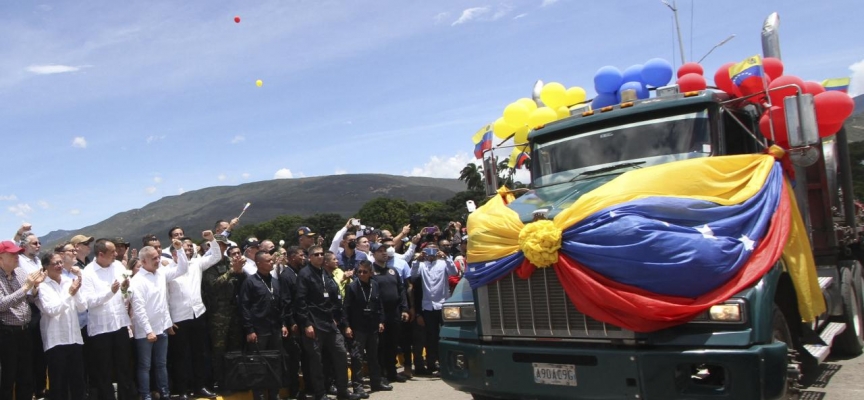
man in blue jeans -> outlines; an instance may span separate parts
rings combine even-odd
[[[168,282],[186,273],[188,268],[188,261],[185,254],[181,249],[182,245],[180,240],[174,239],[172,244],[177,262],[164,267],[160,265],[161,256],[155,247],[147,246],[138,251],[143,265],[141,269],[132,279],[130,285],[133,313],[133,328],[138,357],[137,370],[138,387],[142,400],[151,400],[150,381],[151,364],[154,368],[157,389],[162,398],[169,398],[167,366],[168,333],[173,333],[166,294]]]

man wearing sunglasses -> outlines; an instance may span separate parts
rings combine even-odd
[[[43,344],[40,327],[41,316],[41,312],[34,302],[30,304],[32,318],[29,324],[29,329],[33,345],[32,349],[33,381],[34,395],[38,398],[45,397],[47,383],[46,368],[47,365],[43,349]],[[21,233],[20,247],[24,250],[19,256],[19,266],[28,274],[38,271],[42,271],[42,266],[38,256],[41,249],[41,243],[38,237],[30,231]]]

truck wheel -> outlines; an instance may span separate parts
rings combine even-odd
[[[801,376],[800,362],[796,359],[797,353],[793,346],[793,340],[792,335],[784,315],[780,308],[775,304],[773,309],[772,324],[772,333],[774,342],[784,342],[787,346],[788,361],[787,372],[787,386],[784,400],[799,400],[801,393],[801,386],[799,383]]]
[[[861,354],[864,349],[864,315],[862,315],[862,296],[855,286],[862,287],[861,285],[855,285],[853,279],[853,274],[851,269],[843,268],[841,278],[841,294],[843,302],[844,313],[843,320],[846,324],[846,329],[833,340],[832,353],[848,356],[857,356]]]

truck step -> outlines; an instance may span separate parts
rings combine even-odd
[[[827,288],[831,286],[833,282],[833,277],[818,277],[818,282],[820,287],[823,291]]]
[[[846,324],[838,322],[830,322],[820,334],[820,338],[828,345],[804,345],[805,349],[822,363],[827,358],[830,353],[830,345],[833,341],[834,337],[843,332],[846,328]]]

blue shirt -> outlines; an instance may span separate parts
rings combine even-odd
[[[422,277],[423,296],[422,305],[422,310],[430,311],[435,310],[441,310],[444,302],[449,294],[449,287],[448,276],[458,274],[455,266],[450,260],[444,259],[438,259],[433,262],[427,261],[415,261],[411,269],[411,277],[415,279],[418,275]]]

